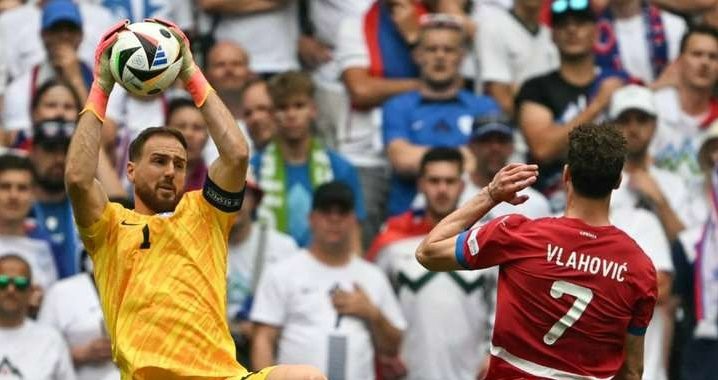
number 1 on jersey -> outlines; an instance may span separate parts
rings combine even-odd
[[[568,294],[577,298],[564,316],[553,325],[551,329],[544,335],[543,340],[546,345],[553,345],[565,332],[569,328],[581,317],[593,297],[593,293],[591,289],[568,282],[564,281],[554,281],[549,294],[555,299],[561,298],[564,294]]]

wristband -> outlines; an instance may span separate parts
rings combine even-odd
[[[80,116],[86,112],[92,112],[101,122],[105,122],[105,116],[109,95],[95,82],[93,82],[84,108],[80,113]]]
[[[194,102],[197,107],[201,107],[205,102],[209,94],[213,89],[199,68],[195,65],[194,72],[190,77],[185,83],[185,85],[191,96]]]

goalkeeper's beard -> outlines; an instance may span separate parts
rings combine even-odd
[[[156,213],[161,213],[174,211],[181,198],[182,193],[175,191],[174,197],[169,199],[165,198],[161,198],[158,194],[159,189],[156,185],[153,189],[148,186],[136,186],[135,190],[136,194],[146,207]]]

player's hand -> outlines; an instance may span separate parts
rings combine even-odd
[[[340,314],[357,317],[369,321],[375,320],[379,316],[380,312],[373,304],[362,288],[358,285],[354,283],[354,289],[351,293],[340,289],[335,290],[332,294],[332,303],[336,310]]]
[[[180,53],[182,57],[182,66],[179,73],[180,79],[184,82],[188,81],[192,76],[196,70],[199,70],[195,62],[191,51],[189,39],[181,29],[181,28],[172,22],[161,18],[146,18],[144,22],[154,22],[166,26],[175,37],[176,37],[180,44]]]
[[[513,163],[505,166],[495,175],[493,179],[485,189],[490,198],[496,203],[505,202],[515,205],[520,204],[528,200],[528,196],[524,195],[518,197],[517,193],[531,185],[537,180],[538,172],[538,166],[534,164],[525,164]]]
[[[95,51],[95,55],[94,70],[93,74],[95,82],[108,96],[111,91],[115,81],[110,71],[110,60],[111,48],[116,41],[118,33],[126,28],[130,21],[126,19],[118,22],[108,29],[102,37]]]
[[[76,347],[72,349],[72,354],[74,361],[84,364],[97,364],[112,360],[111,345],[110,339],[102,337],[104,338],[98,338],[91,341],[84,345]]]

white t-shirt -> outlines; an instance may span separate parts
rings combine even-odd
[[[346,157],[354,165],[360,167],[376,167],[386,165],[387,161],[383,153],[383,143],[381,133],[381,106],[368,110],[359,110],[348,108],[350,113],[347,124],[337,126],[338,151]],[[369,52],[366,44],[362,17],[344,19],[340,24],[339,35],[335,55],[342,72],[350,68],[368,68],[370,64]]]
[[[691,196],[685,183],[681,177],[668,171],[654,166],[650,166],[648,171],[667,200],[669,205],[678,216],[683,224],[688,225],[690,219],[686,215]],[[620,187],[612,193],[611,200],[611,208],[631,208],[636,207],[640,200],[638,193],[631,189],[629,185],[630,181],[630,174],[624,171]]]
[[[398,240],[382,248],[377,254],[376,263],[390,278],[397,292],[402,309],[407,320],[407,327],[402,340],[401,357],[408,371],[407,380],[437,380],[441,379],[464,380],[475,380],[479,369],[487,356],[493,317],[497,268],[476,271],[430,272],[418,263],[415,257],[415,250],[426,235],[419,235]],[[451,329],[443,328],[449,321]],[[427,350],[427,344],[434,348]]]
[[[26,4],[0,14],[0,49],[5,50],[0,56],[5,56],[9,77],[15,78],[46,59],[46,53],[41,37],[41,20],[42,10],[34,4]],[[101,36],[114,22],[114,18],[108,10],[101,6],[82,2],[79,6],[83,21],[83,40],[79,48],[79,58],[85,62],[94,62],[94,52]]]
[[[270,11],[245,15],[229,16],[223,17],[220,21],[215,32],[216,40],[229,40],[239,44],[247,51],[250,57],[250,67],[252,71],[259,73],[266,73],[281,72],[300,68],[297,56],[297,44],[299,35],[298,8],[297,2],[289,1],[286,6]]]
[[[129,19],[133,22],[140,22],[147,18],[156,17],[172,21],[184,30],[190,30],[193,26],[193,16],[192,1],[188,0],[127,0],[123,2],[100,0],[80,0],[80,2],[96,4],[108,8],[112,14],[115,20]],[[129,9],[125,7],[129,5]]]
[[[626,207],[618,209],[611,209],[610,218],[613,225],[627,233],[652,260],[657,272],[666,272],[673,273],[674,269],[670,254],[670,246],[660,222],[655,215],[644,209]],[[645,335],[644,354],[644,365],[643,380],[667,380],[667,364],[663,359],[664,343],[664,333],[666,322],[661,310],[657,307]]]
[[[320,262],[305,249],[291,257],[281,261],[265,271],[260,281],[251,315],[251,320],[281,328],[277,349],[277,364],[306,364],[316,366],[324,373],[329,373],[329,361],[344,363],[345,372],[337,377],[346,380],[374,380],[374,350],[371,333],[364,321],[358,318],[338,315],[331,302],[331,291],[337,287],[351,292],[355,283],[362,287],[371,301],[391,324],[402,331],[407,327],[393,291],[385,275],[376,267],[360,258],[353,256],[347,265],[340,267],[330,267]],[[330,342],[345,341],[340,347],[345,347],[343,360],[337,357],[342,349],[329,349]]]
[[[33,284],[39,285],[42,289],[47,290],[58,278],[57,270],[50,244],[46,241],[22,236],[16,236],[0,235],[0,256],[12,254],[16,254],[26,260],[31,268]]]
[[[255,265],[259,251],[260,240],[264,234],[262,269],[262,273],[279,261],[295,254],[298,250],[295,240],[290,236],[268,227],[262,228],[260,224],[254,222],[249,235],[242,243],[235,245],[229,244],[228,269],[228,280],[227,293],[228,297],[227,312],[230,320],[235,318],[247,299],[253,292],[256,279],[254,277]]]
[[[707,110],[705,115],[693,116],[686,114],[681,108],[677,91],[672,87],[667,87],[655,92],[654,98],[657,112],[657,130],[649,148],[649,152],[658,166],[668,170],[682,177],[691,189],[704,179],[697,160],[697,155],[705,129],[700,128],[701,123],[707,116]]]
[[[27,318],[20,327],[10,329],[6,328],[0,328],[0,378],[10,380],[75,380],[76,376],[73,369],[69,350],[63,338],[54,328],[37,323]]]
[[[340,92],[344,92],[343,84],[340,81],[341,67],[335,51],[337,45],[340,26],[341,21],[350,18],[358,18],[363,17],[364,13],[373,2],[373,0],[355,0],[351,1],[341,0],[317,0],[309,3],[309,15],[315,28],[315,36],[318,40],[332,48],[332,59],[328,62],[316,68],[313,73],[313,77],[318,84],[324,86],[330,86],[331,89]]]
[[[643,14],[639,14],[625,19],[616,19],[614,22],[614,27],[618,41],[620,58],[624,68],[629,74],[642,80],[646,83],[650,83],[655,80],[649,54],[649,49],[648,42],[646,38],[646,31],[649,26],[645,25]],[[668,62],[674,61],[679,52],[680,41],[686,30],[686,25],[684,19],[665,11],[661,11],[661,18],[663,23],[668,51]]]
[[[529,31],[515,16],[505,9],[494,6],[484,6],[479,8],[475,17],[478,26],[475,39],[475,49],[479,54],[479,58],[481,70],[481,81],[486,82],[495,82],[519,85],[529,78],[543,74],[558,68],[559,62],[558,51],[552,40],[550,29],[545,26],[541,25],[535,34]]]
[[[38,317],[39,322],[55,328],[61,332],[70,348],[87,344],[92,341],[107,336],[98,294],[92,282],[90,275],[86,273],[81,273],[58,282],[45,294]],[[100,364],[85,365],[76,369],[78,380],[120,380],[120,373],[116,366],[109,359],[106,363]]]
[[[516,213],[521,214],[532,219],[551,216],[551,209],[548,200],[542,194],[533,188],[529,187],[517,193],[520,195],[528,195],[529,199],[522,204],[515,206],[506,202],[502,202],[491,209],[483,219],[488,220],[504,215]],[[459,201],[459,205],[463,205],[480,192],[481,188],[475,185],[466,173],[464,179],[465,187]]]

